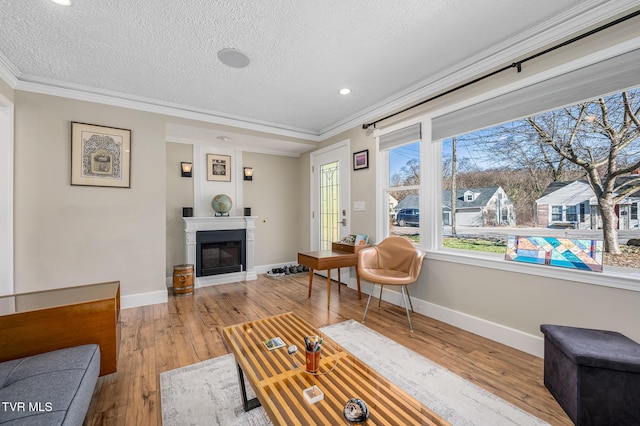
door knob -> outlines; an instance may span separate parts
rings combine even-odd
[[[339,222],[338,223],[343,225],[341,226],[345,226],[347,225],[347,221],[345,217],[344,219],[343,219]]]

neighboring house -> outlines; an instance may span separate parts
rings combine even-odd
[[[503,189],[499,186],[493,187],[461,189],[456,190],[456,224],[462,226],[516,226],[516,216],[515,207]],[[442,196],[443,208],[443,225],[451,225],[451,190],[443,190]],[[397,204],[395,208],[396,214],[400,209],[419,208],[418,195],[409,195]]]
[[[490,226],[516,226],[516,215],[515,206],[506,193],[499,185],[492,187],[460,189],[456,190],[456,225],[461,226],[475,226],[479,227]],[[444,225],[451,225],[451,190],[444,190],[442,195],[443,209],[443,221]]]
[[[393,214],[397,213],[396,207],[398,204],[398,200],[394,197],[390,195],[389,196],[389,211],[390,213],[393,212]]]
[[[588,229],[602,229],[602,220],[598,206],[598,202],[594,192],[588,183],[582,179],[568,182],[553,182],[545,190],[540,198],[536,200],[536,207],[537,225],[542,227],[557,228]],[[638,229],[640,225],[638,210],[640,206],[640,190],[631,194],[616,205],[615,210],[618,220],[618,229]],[[621,177],[617,180],[617,185],[623,185],[627,181],[636,177],[636,175]]]

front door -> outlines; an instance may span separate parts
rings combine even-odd
[[[311,154],[311,190],[312,194],[311,203],[311,250],[331,250],[331,242],[336,242],[350,233],[349,190],[349,141],[344,141],[315,152]],[[349,268],[343,268],[341,272],[341,278],[344,283],[349,283]],[[337,274],[334,270],[332,277],[337,279]],[[325,271],[321,273],[326,276]]]

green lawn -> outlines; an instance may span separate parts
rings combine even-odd
[[[506,248],[505,244],[501,242],[490,241],[474,239],[443,238],[443,246],[447,248],[478,251],[496,253],[504,253]]]

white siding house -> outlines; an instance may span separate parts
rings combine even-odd
[[[602,225],[596,195],[586,181],[579,180],[570,182],[554,182],[545,190],[542,197],[536,200],[537,224],[542,227],[557,228],[588,229],[600,229]],[[640,203],[640,194],[634,193],[620,202],[616,206],[616,213],[618,217],[618,229],[638,229],[640,225],[638,214],[638,210]]]
[[[456,223],[460,226],[475,226],[479,227],[490,226],[516,226],[516,216],[515,207],[505,191],[499,186],[491,187],[460,189],[456,191]],[[444,225],[450,225],[451,205],[451,190],[444,190],[442,195],[443,209],[443,219]]]

